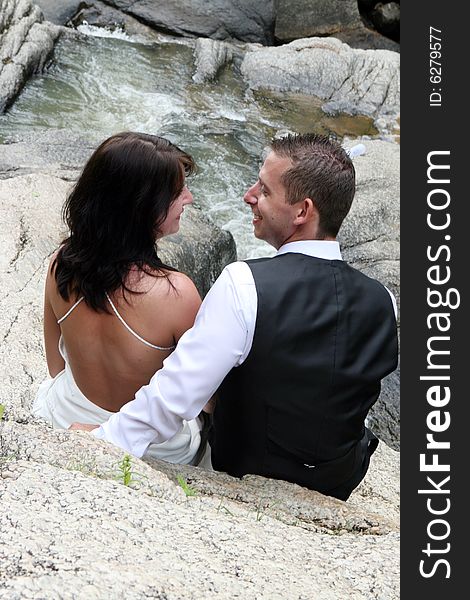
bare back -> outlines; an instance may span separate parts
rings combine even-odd
[[[117,411],[127,402],[133,399],[136,391],[148,382],[159,369],[183,333],[192,326],[201,301],[194,284],[182,273],[169,273],[170,281],[165,277],[155,277],[139,272],[133,272],[129,287],[143,293],[137,294],[126,293],[125,300],[120,290],[110,295],[110,301],[116,309],[117,315],[108,302],[109,313],[97,312],[89,308],[82,300],[60,324],[56,323],[72,307],[76,299],[67,302],[59,295],[54,278],[49,269],[46,285],[44,323],[47,359],[50,373],[54,377],[63,367],[63,360],[58,350],[58,342],[61,334],[72,373],[79,388],[90,401],[109,411]],[[145,340],[150,344],[167,349],[156,349],[141,341]]]

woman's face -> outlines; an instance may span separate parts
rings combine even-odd
[[[165,221],[160,225],[157,236],[158,238],[178,232],[180,224],[180,219],[186,205],[193,203],[193,197],[186,185],[185,185],[182,191],[176,199],[171,204]]]

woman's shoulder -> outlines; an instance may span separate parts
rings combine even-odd
[[[143,292],[147,302],[166,302],[170,304],[181,304],[197,302],[200,304],[201,301],[199,293],[193,281],[186,274],[176,271],[170,271],[166,270],[163,272],[155,273],[149,272],[142,275],[137,286],[133,286],[136,291]]]

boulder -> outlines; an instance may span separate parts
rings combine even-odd
[[[361,22],[357,0],[278,0],[276,6],[275,28],[274,33],[276,40],[285,43],[296,39],[317,36],[326,36],[333,35],[345,29],[349,29],[360,26]]]
[[[354,158],[353,162],[356,172],[356,194],[350,211],[343,223],[338,236],[342,250],[343,258],[356,268],[379,280],[393,292],[399,305],[400,297],[399,259],[400,255],[400,190],[398,174],[399,173],[400,147],[396,144],[380,140],[346,140],[344,146],[349,148],[359,141],[365,146],[365,154]]]
[[[34,0],[34,3],[40,7],[45,19],[50,22],[59,25],[66,25],[71,18],[76,14],[80,5],[84,4],[83,0]]]
[[[389,50],[395,52],[400,53],[400,44],[370,28],[367,26],[362,25],[351,29],[344,29],[332,36],[347,44],[352,48],[363,49],[378,49]]]
[[[309,38],[297,40],[280,47],[251,47],[241,65],[241,72],[251,89],[267,89],[283,92],[298,92],[312,95],[324,100],[323,109],[330,112],[342,112],[372,116],[384,131],[395,126],[399,113],[399,89],[400,79],[398,54],[387,50],[368,50],[354,49],[334,38]]]
[[[341,245],[343,258],[350,264],[368,275],[379,280],[391,290],[400,306],[400,232],[399,226],[400,206],[400,194],[399,177],[400,148],[397,144],[378,140],[348,140],[343,145],[348,148],[359,141],[364,144],[366,150],[364,155],[354,158],[357,190],[352,207],[340,230],[338,238]],[[400,431],[399,388],[399,369],[384,379],[379,399],[370,412],[368,419],[369,426],[379,438],[395,449],[399,448]]]
[[[10,138],[0,146],[0,179],[4,179],[30,173],[39,173],[52,175],[67,180],[75,180],[86,161],[91,155],[97,144],[102,139],[92,140],[60,130],[44,130],[46,131],[18,135]]]
[[[17,96],[30,75],[43,69],[53,50],[54,44],[60,33],[60,28],[43,20],[43,16],[40,9],[29,0],[3,0],[0,15],[0,115],[8,108]]]
[[[303,598],[394,599],[399,597],[398,454],[380,444],[366,478],[347,503],[286,483],[249,475],[241,480],[188,466],[174,467],[160,461],[128,460],[122,451],[83,432],[54,431],[40,423],[18,423],[8,412],[0,424],[0,496],[5,510],[0,511],[0,544],[2,557],[1,598],[109,598],[137,600],[146,597],[173,600],[184,598]]]
[[[400,5],[395,2],[391,2],[387,3],[377,3],[372,13],[372,19],[378,31],[395,39],[395,37],[399,37],[400,17]]]
[[[119,30],[124,32],[136,40],[146,43],[156,43],[174,39],[174,38],[164,34],[159,33],[150,27],[145,25],[130,15],[125,13],[98,0],[94,0],[80,3],[75,13],[69,18],[68,23],[70,26],[77,27],[85,24],[91,26],[105,28],[112,31]]]
[[[232,60],[233,52],[231,44],[206,38],[198,38],[194,48],[195,68],[195,72],[193,76],[194,83],[202,83],[213,80],[216,76],[220,68]]]
[[[250,42],[271,43],[274,18],[274,0],[267,0],[263,2],[253,2],[249,0],[214,0],[209,3],[203,0],[169,0],[165,2],[156,2],[152,0],[108,0],[107,3],[135,17],[142,22],[159,30],[184,36],[207,37],[220,40],[233,38]]]

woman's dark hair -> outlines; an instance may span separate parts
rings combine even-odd
[[[186,176],[194,172],[195,164],[192,157],[164,138],[142,133],[124,132],[112,136],[101,144],[89,159],[63,207],[63,218],[69,229],[69,236],[63,241],[52,267],[59,293],[64,300],[69,300],[71,295],[77,298],[83,296],[87,304],[94,310],[108,312],[105,294],[122,287],[124,291],[136,293],[127,286],[128,271],[135,266],[147,274],[169,277],[165,270],[176,271],[160,261],[157,254],[156,239],[159,228],[166,218],[171,204],[183,190]]]

